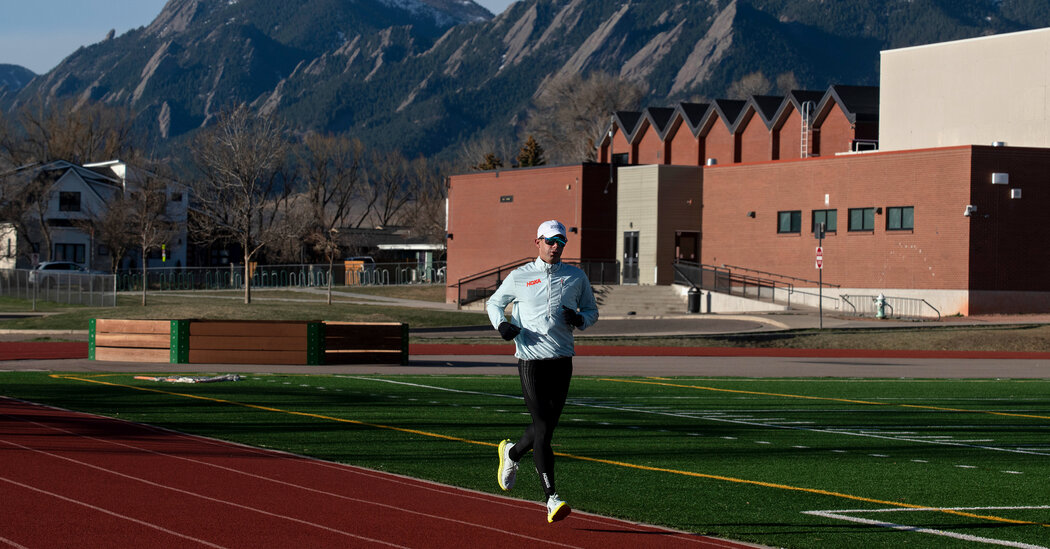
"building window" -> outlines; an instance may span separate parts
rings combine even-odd
[[[912,230],[914,227],[914,207],[911,206],[907,207],[887,207],[887,230]]]
[[[615,153],[611,156],[613,165],[629,165],[629,153]]]
[[[66,192],[64,191],[59,193],[59,211],[73,212],[77,212],[81,210],[81,192]]]
[[[875,208],[851,208],[849,211],[849,231],[874,231],[874,224]]]
[[[820,223],[824,223],[826,232],[837,232],[837,210],[833,209],[829,210],[814,210],[812,214],[812,232],[816,233],[818,227]]]
[[[800,209],[795,211],[782,211],[778,212],[778,219],[777,232],[782,234],[785,233],[801,233],[801,213]]]
[[[85,244],[72,244],[56,243],[54,246],[54,261],[67,261],[82,264],[85,262]]]

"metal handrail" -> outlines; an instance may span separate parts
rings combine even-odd
[[[806,279],[792,276],[769,272],[737,266],[723,264],[723,267],[731,269],[742,270],[764,275],[777,277],[785,279],[792,280],[809,284],[821,284],[826,287],[840,287],[840,285]]]
[[[763,289],[770,289],[772,294],[765,292],[770,302],[775,302],[777,289],[787,292],[789,305],[790,297],[794,292],[793,284],[775,280],[734,273],[724,266],[717,266],[681,261],[676,261],[672,265],[676,274],[675,281],[680,283],[683,279],[693,287],[732,295],[737,294],[743,297],[748,297],[763,300]],[[695,280],[685,271],[693,268],[698,275]],[[753,287],[753,292],[749,291]]]
[[[886,317],[923,319],[936,317],[937,321],[942,318],[939,310],[923,298],[911,298],[887,296],[883,296],[885,306],[889,311]],[[877,312],[875,303],[877,295],[841,295],[842,301],[851,307],[853,316],[876,316]],[[925,314],[927,306],[934,314]]]
[[[459,279],[455,285],[457,289],[457,298],[456,303],[460,306],[485,298],[496,290],[503,281],[505,272],[511,271],[525,264],[532,262],[536,258],[527,258],[488,269],[484,271]],[[592,284],[619,284],[619,262],[615,260],[599,260],[591,259],[587,260],[572,258],[568,259],[562,258],[562,263],[575,265],[582,269]],[[484,281],[477,284],[471,284],[479,281]],[[468,291],[464,297],[464,289]]]

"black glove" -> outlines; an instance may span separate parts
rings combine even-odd
[[[578,328],[582,326],[584,322],[584,317],[572,309],[566,306],[563,306],[562,315],[566,323]]]
[[[497,329],[504,340],[508,341],[512,340],[521,332],[521,328],[508,322],[505,321],[500,323]]]

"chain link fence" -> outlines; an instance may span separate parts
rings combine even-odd
[[[225,267],[190,267],[149,269],[144,277],[141,271],[121,272],[116,275],[116,286],[119,291],[141,291],[144,279],[149,290],[240,289],[244,287],[244,265],[232,265]],[[333,286],[399,285],[445,283],[445,262],[434,262],[431,266],[414,263],[381,263],[349,262],[332,265],[331,277]],[[249,269],[252,288],[327,287],[329,278],[328,264],[292,264],[288,265],[264,265],[254,266]]]
[[[75,305],[111,307],[116,305],[116,276],[111,274],[103,274],[68,271],[43,271],[19,269],[0,269],[0,296],[33,301],[34,305],[38,301],[44,301]]]

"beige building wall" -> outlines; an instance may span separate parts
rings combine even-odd
[[[1050,141],[1050,28],[884,51],[881,54],[880,116],[880,150],[901,150],[974,144],[989,145],[998,140],[1012,146],[1049,147]]]
[[[701,226],[700,215],[702,167],[659,165],[618,167],[617,210],[617,256],[621,263],[621,273],[626,261],[624,250],[624,233],[632,231],[638,231],[639,267],[638,285],[671,284],[673,280],[673,272],[670,266],[674,259],[676,231],[699,231]]]

